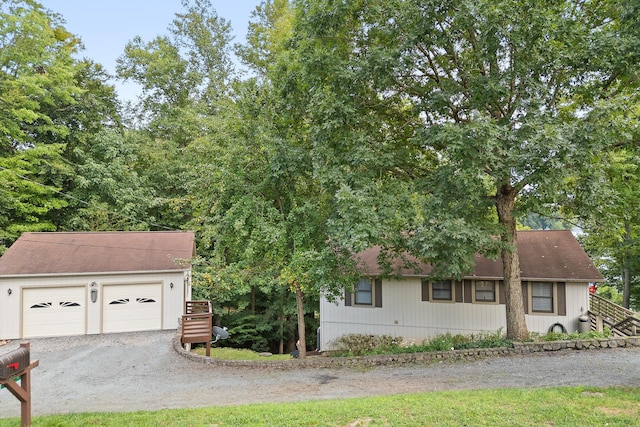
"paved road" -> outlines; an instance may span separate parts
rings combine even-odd
[[[276,371],[252,369],[222,368],[190,361],[177,354],[171,346],[174,331],[153,332],[58,338],[31,339],[32,359],[40,359],[40,366],[32,372],[32,416],[61,413],[99,411],[132,411],[270,402],[286,402],[432,391],[513,387],[521,388],[555,386],[640,386],[640,348],[579,351],[571,350],[554,353],[502,357],[470,362],[450,362],[421,366],[390,366],[371,369],[305,369],[297,371]],[[21,404],[6,390],[0,390],[0,418],[19,417]],[[17,347],[18,341],[0,347],[0,354]]]

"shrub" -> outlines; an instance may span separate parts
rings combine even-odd
[[[594,331],[593,330],[585,333],[574,332],[572,333],[550,332],[544,335],[540,336],[532,336],[533,341],[542,341],[549,342],[547,341],[569,340],[586,339],[609,338],[611,335],[611,329],[606,326],[602,332]]]
[[[353,334],[348,334],[342,336],[333,342],[336,351],[332,353],[337,356],[356,356],[389,353],[395,353],[399,347],[398,343],[402,341],[401,337],[396,338],[386,335],[379,336],[377,335]]]
[[[483,348],[512,347],[512,342],[503,337],[501,328],[497,333],[474,335],[466,335],[458,334],[453,336],[449,333],[433,337],[418,344],[403,345],[401,337],[393,337],[385,335],[379,336],[375,335],[355,334],[345,335],[332,342],[336,350],[331,353],[335,356],[358,356],[365,355],[411,353],[422,352],[447,351],[458,349]]]

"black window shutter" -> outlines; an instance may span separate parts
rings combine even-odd
[[[455,285],[455,302],[457,303],[461,303],[464,301],[463,292],[463,283],[460,281],[452,281]]]
[[[375,279],[375,289],[374,293],[375,299],[375,307],[382,307],[382,280],[380,279]]]
[[[345,289],[345,306],[352,306],[352,293],[347,289]]]
[[[467,303],[471,303],[473,302],[472,289],[472,281],[470,280],[464,280],[463,284],[464,290],[464,302]]]
[[[528,302],[528,282],[522,282],[522,286],[523,302],[525,314],[529,313],[528,307],[529,309]]]
[[[566,316],[566,286],[565,282],[557,282],[557,297],[558,299],[557,304],[558,316]]]
[[[422,293],[421,300],[424,301],[429,301],[429,280],[426,278],[422,278],[421,281],[421,295]]]

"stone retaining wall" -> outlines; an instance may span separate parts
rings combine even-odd
[[[264,361],[250,361],[222,360],[199,355],[185,350],[180,343],[180,334],[173,339],[173,346],[176,351],[187,359],[198,362],[223,367],[250,368],[284,370],[311,368],[338,368],[355,366],[360,367],[370,367],[393,364],[425,364],[443,361],[472,360],[509,355],[568,350],[584,350],[611,349],[629,347],[640,347],[640,337],[556,341],[548,342],[523,343],[515,342],[512,347],[475,349],[434,352],[428,352],[352,357],[338,357],[316,356],[299,359],[269,361],[267,356]]]

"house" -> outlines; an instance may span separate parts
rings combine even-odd
[[[191,278],[190,261],[195,254],[194,232],[173,231],[163,232],[42,232],[24,233],[0,258],[0,339],[8,339],[170,329],[176,329],[186,300],[191,298]]]
[[[419,268],[406,268],[400,260],[395,261],[393,277],[383,277],[376,260],[381,248],[371,248],[357,255],[362,267],[363,277],[356,285],[354,293],[346,293],[343,299],[333,302],[322,296],[320,304],[320,345],[323,350],[331,349],[334,341],[345,334],[366,334],[402,337],[404,341],[420,343],[427,338],[446,333],[466,335],[483,332],[494,333],[501,329],[506,331],[505,291],[502,272],[502,262],[476,256],[474,272],[460,280],[429,280],[430,266],[412,258]],[[570,231],[519,231],[517,235],[525,316],[529,332],[547,333],[552,325],[560,322],[569,332],[578,330],[579,317],[587,312],[589,300],[589,283],[603,281],[602,277]]]

